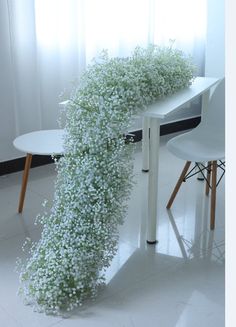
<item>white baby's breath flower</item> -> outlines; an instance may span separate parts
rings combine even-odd
[[[122,224],[127,210],[127,203],[133,183],[133,146],[132,142],[126,144],[123,134],[129,129],[132,119],[132,115],[136,115],[154,101],[189,85],[193,77],[193,66],[188,58],[182,52],[168,48],[161,48],[150,45],[147,49],[137,48],[130,58],[109,58],[105,50],[92,66],[88,66],[77,88],[72,92],[70,100],[66,110],[66,133],[64,143],[65,155],[56,161],[57,177],[53,203],[49,212],[42,215],[36,220],[43,225],[42,237],[37,243],[33,243],[29,252],[30,256],[20,272],[21,292],[27,302],[34,305],[36,309],[47,313],[58,314],[82,305],[87,298],[96,298],[98,286],[104,284],[104,271],[109,265],[117,250],[118,244],[118,225]],[[49,205],[45,203],[46,210],[49,210]]]

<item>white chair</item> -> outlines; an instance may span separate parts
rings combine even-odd
[[[225,146],[224,136],[225,134],[224,85],[224,79],[219,83],[210,99],[209,106],[204,114],[201,123],[196,128],[189,132],[180,135],[170,140],[167,144],[168,150],[178,157],[187,161],[174,189],[168,202],[166,208],[170,209],[183,181],[192,176],[200,172],[206,181],[206,188],[205,192],[207,196],[211,188],[211,201],[210,224],[210,229],[214,229],[215,225],[216,192],[216,188],[224,174],[225,170],[224,168]],[[222,174],[217,183],[217,168],[222,169]],[[189,168],[192,162],[196,162],[194,168],[189,171]],[[204,173],[205,169],[207,171],[206,178]],[[194,169],[198,167],[198,171]]]
[[[26,158],[23,176],[20,197],[19,201],[18,212],[21,213],[23,209],[25,194],[27,186],[28,177],[32,159],[32,154],[43,155],[60,155],[64,153],[63,146],[63,139],[64,129],[56,129],[54,130],[44,130],[36,131],[22,135],[16,138],[13,142],[13,144],[17,149],[26,153]]]

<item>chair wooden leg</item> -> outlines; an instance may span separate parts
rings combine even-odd
[[[215,217],[216,199],[216,193],[217,175],[217,161],[213,161],[212,164],[212,182],[211,199],[211,204],[210,221],[210,228],[212,231],[215,227]]]
[[[207,170],[207,179],[205,193],[208,197],[209,194],[210,185],[211,175],[211,166],[212,164],[209,160]]]
[[[21,190],[20,196],[18,209],[18,213],[21,213],[23,209],[25,194],[27,186],[28,177],[32,159],[32,154],[27,153],[23,175]]]
[[[175,187],[167,204],[166,208],[169,209],[170,209],[175,198],[183,181],[188,170],[191,164],[191,161],[187,161],[179,178]]]

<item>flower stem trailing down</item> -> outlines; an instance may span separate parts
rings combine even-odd
[[[157,47],[152,45],[145,49],[137,47],[132,56],[127,58],[109,58],[105,50],[101,55],[98,60],[88,67],[83,76],[78,87],[73,90],[66,112],[65,141],[64,139],[65,154],[60,160],[56,161],[57,177],[54,198],[51,209],[40,217],[40,221],[43,226],[42,234],[40,240],[31,245],[29,256],[21,268],[20,279],[20,291],[27,302],[44,312],[59,314],[64,310],[71,310],[75,307],[82,304],[86,299],[95,297],[99,286],[104,280],[103,272],[110,264],[117,250],[118,242],[118,226],[123,222],[127,208],[127,203],[133,183],[133,144],[124,141],[124,134],[129,128],[133,115],[145,110],[147,105],[180,89],[189,86],[193,80],[194,68],[190,58],[186,57],[181,51],[166,47]]]

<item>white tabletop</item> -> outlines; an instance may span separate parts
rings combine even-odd
[[[63,139],[64,129],[56,129],[54,130],[45,130],[35,131],[30,133],[24,134],[16,138],[13,142],[15,148],[23,152],[33,154],[44,155],[61,154],[64,152],[63,147]]]
[[[194,81],[189,87],[179,91],[152,104],[147,106],[147,111],[144,112],[144,116],[156,118],[163,119],[173,112],[177,110],[182,106],[208,90],[219,81],[219,78],[197,77]]]
[[[154,103],[147,106],[147,110],[140,115],[150,117],[156,118],[163,119],[174,112],[187,103],[191,101],[195,98],[201,95],[211,88],[212,86],[217,84],[220,80],[219,78],[205,77],[196,77],[193,82],[190,86],[179,91],[171,95],[169,95],[159,100]],[[65,107],[69,103],[70,99],[59,103],[60,107]]]

